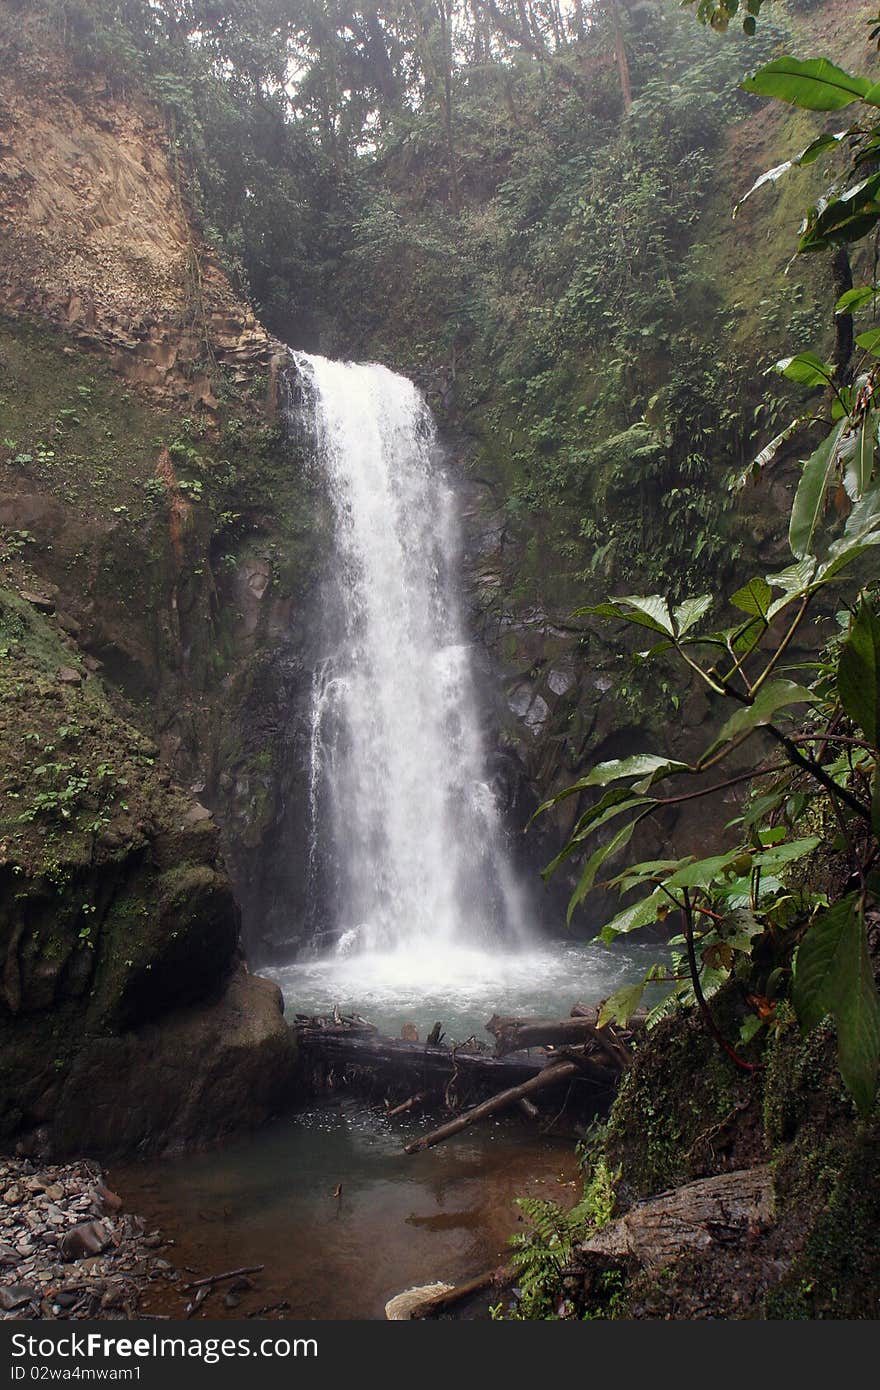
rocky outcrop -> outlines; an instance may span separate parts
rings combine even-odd
[[[77,1053],[52,1123],[52,1149],[61,1152],[125,1153],[175,1149],[220,1139],[239,1130],[255,1128],[295,1096],[294,1054],[280,991],[271,981],[249,974],[241,963],[214,999],[201,999],[197,1005],[173,1011],[120,1035],[94,1038]]]
[[[217,361],[240,371],[268,367],[277,347],[246,305],[235,296],[221,267],[193,226],[162,115],[145,100],[119,98],[101,76],[75,77],[56,54],[47,69],[44,55],[12,54],[12,38],[0,32],[0,203],[0,312],[40,316],[107,356],[116,370],[155,400],[168,404],[184,400],[209,411],[216,408],[211,369]]]
[[[62,642],[57,618],[38,611],[31,600],[0,590],[0,1041],[5,1081],[0,1108],[0,1138],[38,1153],[156,1150],[199,1142],[259,1123],[285,1103],[291,1092],[294,1057],[277,987],[246,972],[239,951],[240,914],[220,851],[220,833],[210,813],[175,784],[160,763],[156,746],[112,708],[99,677],[88,669],[72,641]]]

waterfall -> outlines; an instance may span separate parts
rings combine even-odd
[[[455,496],[444,474],[431,413],[414,383],[379,365],[334,362],[318,356],[294,353],[300,394],[299,421],[309,431],[331,504],[334,531],[332,580],[324,596],[319,625],[323,647],[313,686],[309,797],[312,825],[308,868],[313,889],[329,896],[331,932],[338,952],[442,952],[453,944],[480,947],[524,938],[523,909],[506,851],[498,804],[487,775],[469,644],[462,620],[458,590],[459,540]]]

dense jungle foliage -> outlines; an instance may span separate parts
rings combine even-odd
[[[763,1076],[766,1134],[783,1132],[769,1085],[796,1047],[832,1040],[846,1091],[832,1097],[861,1144],[875,1115],[880,1017],[875,981],[880,809],[880,642],[875,559],[880,538],[875,381],[880,335],[875,327],[880,83],[805,50],[800,22],[820,7],[808,0],[574,0],[396,0],[391,6],[308,0],[6,0],[4,42],[26,49],[59,42],[84,77],[160,103],[183,186],[208,242],[271,329],[294,344],[341,355],[374,356],[421,377],[445,426],[470,440],[472,469],[497,489],[514,558],[504,598],[511,611],[535,603],[597,631],[615,622],[611,643],[635,648],[632,679],[645,703],[700,683],[728,717],[692,763],[656,749],[599,763],[547,806],[578,797],[574,828],[558,862],[579,864],[573,914],[642,821],[686,800],[747,793],[724,846],[628,865],[602,885],[625,896],[604,940],[677,915],[672,964],[606,1002],[603,1019],[625,1022],[657,985],[667,987],[650,1021],[662,1028],[682,1004],[723,1067],[725,1104],[734,1078]],[[545,1203],[525,1207],[538,1233],[518,1242],[527,1316],[552,1313],[563,1269],[583,1232],[612,1219],[621,1176],[607,1147],[572,1217]],[[755,96],[780,98],[786,113],[768,125],[782,160],[754,183]],[[679,1178],[671,1141],[644,1161],[655,1184]],[[777,505],[791,483],[791,518]],[[863,67],[877,69],[866,41]]]
[[[769,524],[733,514],[724,481],[786,409],[785,386],[765,400],[759,379],[789,335],[806,347],[821,304],[833,303],[824,277],[811,266],[768,290],[767,247],[729,224],[731,168],[723,147],[731,125],[753,108],[738,79],[787,42],[783,7],[751,37],[711,34],[671,0],[537,0],[399,0],[393,6],[254,0],[219,6],[207,0],[10,0],[12,41],[22,45],[61,40],[77,64],[122,90],[143,89],[163,105],[188,191],[210,242],[270,328],[294,345],[386,361],[427,380],[435,407],[476,440],[475,470],[499,485],[517,561],[508,581],[512,600],[566,611],[588,582],[660,571],[667,582],[718,576]],[[743,275],[722,281],[717,264],[732,253],[742,258]]]

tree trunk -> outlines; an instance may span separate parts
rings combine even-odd
[[[625,113],[632,106],[632,96],[629,66],[623,34],[619,0],[609,0],[609,4],[614,38],[615,54],[624,109]]]

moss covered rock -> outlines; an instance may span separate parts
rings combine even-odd
[[[4,1076],[0,1109],[0,1136],[44,1149],[154,1147],[196,1141],[266,1117],[290,1091],[293,1056],[274,987],[242,974],[239,953],[240,914],[220,852],[220,835],[210,813],[175,785],[160,763],[156,746],[113,708],[102,683],[40,598],[0,590],[0,1047]]]

